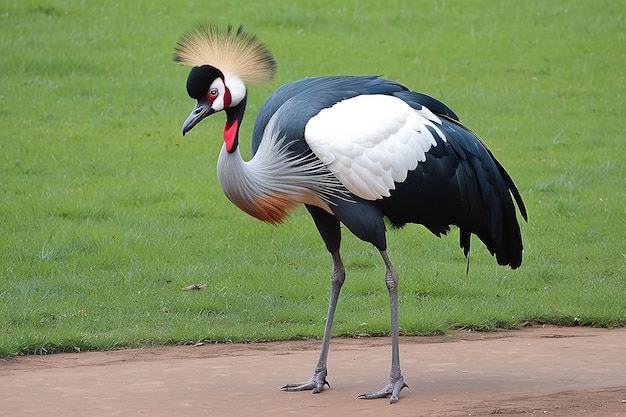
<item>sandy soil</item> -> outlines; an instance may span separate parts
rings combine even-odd
[[[458,332],[448,337],[406,337],[401,340],[402,372],[411,389],[402,390],[399,403],[390,405],[387,400],[358,400],[356,395],[379,389],[388,382],[390,354],[389,339],[383,338],[335,339],[331,344],[328,379],[332,388],[314,396],[310,392],[288,393],[279,390],[283,384],[308,380],[317,359],[319,340],[239,345],[233,344],[172,347],[154,349],[16,357],[0,362],[0,416],[268,416],[302,415],[307,416],[478,416],[532,414],[555,416],[626,416],[626,328],[615,329],[563,328],[546,327],[499,333]]]

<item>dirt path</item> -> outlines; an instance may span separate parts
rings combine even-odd
[[[385,400],[356,400],[358,394],[379,389],[388,381],[390,351],[388,338],[334,339],[331,345],[328,379],[333,388],[315,396],[309,392],[287,393],[278,390],[282,384],[309,379],[316,360],[320,341],[309,341],[240,345],[204,345],[138,350],[17,357],[0,362],[0,416],[125,416],[136,415],[159,416],[342,416],[478,416],[532,414],[555,416],[626,416],[626,329],[553,328],[547,327],[500,333],[459,332],[449,337],[401,338],[401,357],[405,379],[411,388],[402,391],[399,403],[391,405]]]

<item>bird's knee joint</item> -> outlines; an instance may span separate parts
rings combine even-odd
[[[333,286],[337,286],[341,287],[343,284],[345,280],[345,272],[341,271],[343,272],[337,273],[333,273],[332,277],[331,278],[331,285]]]
[[[399,281],[397,273],[394,272],[396,271],[388,271],[387,275],[386,273],[385,281],[387,288],[390,292],[393,291],[397,290],[398,286],[398,281]]]

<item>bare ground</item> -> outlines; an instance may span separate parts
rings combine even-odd
[[[358,394],[377,390],[388,382],[390,355],[389,338],[332,339],[329,363],[329,381],[333,387],[317,395],[308,392],[286,393],[278,389],[285,384],[309,379],[316,361],[320,342],[316,340],[257,344],[228,344],[18,357],[0,361],[0,416],[122,416],[137,415],[162,416],[284,416],[289,415],[358,417],[375,416],[478,416],[535,414],[553,416],[626,416],[626,328],[606,329],[546,327],[495,333],[458,332],[446,337],[405,337],[401,339],[401,356],[403,375],[410,388],[402,391],[399,402],[391,405],[385,400],[358,400]]]

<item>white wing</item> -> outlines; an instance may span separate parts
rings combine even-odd
[[[426,108],[417,111],[399,98],[385,95],[361,95],[338,103],[321,111],[308,122],[305,128],[305,140],[313,152],[330,170],[349,191],[364,199],[373,200],[388,196],[395,187],[395,182],[404,182],[409,171],[414,170],[419,162],[425,161],[427,151],[437,143],[427,127],[428,125],[445,141],[445,137],[436,125],[441,123],[440,119]]]

